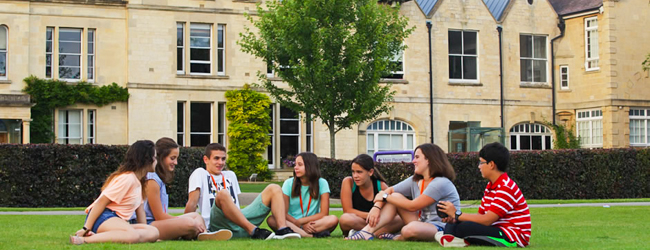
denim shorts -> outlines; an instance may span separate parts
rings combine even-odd
[[[117,217],[119,218],[117,214],[113,210],[106,208],[105,209],[100,215],[99,215],[94,224],[92,227],[92,232],[97,233],[99,226],[107,220],[113,217]],[[93,209],[89,210],[87,217],[86,215],[86,221],[88,218],[88,216],[92,210]]]
[[[128,221],[131,224],[138,224],[137,219],[135,218]],[[146,221],[149,226],[153,221],[156,221],[153,219],[147,219],[147,221]]]

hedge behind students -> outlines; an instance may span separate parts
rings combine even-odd
[[[315,154],[308,152],[304,152],[296,155],[296,163],[294,167],[294,176],[283,183],[282,189],[284,196],[285,204],[289,204],[288,210],[287,223],[294,231],[304,237],[327,237],[336,227],[338,223],[338,218],[333,215],[329,215],[329,204],[330,190],[327,181],[323,178],[321,178],[318,160]],[[268,219],[269,227],[275,228],[275,221]]]
[[[125,159],[115,172],[110,175],[104,184],[100,195],[85,211],[87,215],[83,228],[70,237],[70,243],[75,244],[106,242],[128,243],[155,242],[159,236],[159,231],[155,227],[147,225],[143,205],[143,193],[145,185],[145,177],[148,172],[153,172],[156,164],[156,153],[153,142],[146,140],[140,140],[131,145],[127,151]],[[131,225],[127,222],[134,212],[137,216],[137,221],[143,224],[135,224]]]

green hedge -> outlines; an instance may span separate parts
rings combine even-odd
[[[35,144],[25,145],[0,144],[0,207],[64,207],[87,206],[99,195],[101,186],[109,174],[116,169],[124,156],[128,146]],[[590,150],[580,149],[578,150],[560,150],[513,152],[508,173],[516,181],[527,199],[584,199],[617,198],[650,198],[650,149],[610,149]],[[486,182],[482,179],[478,170],[478,153],[449,153],[449,158],[457,173],[456,185],[462,200],[481,199]],[[179,164],[176,168],[174,182],[168,185],[171,206],[184,206],[187,198],[187,182],[190,174],[196,167],[205,167],[202,158],[202,148],[181,148]],[[338,197],[340,192],[340,183],[344,177],[350,175],[350,161],[320,158],[321,169],[323,177],[328,180],[333,197]],[[382,163],[376,165],[387,179],[390,186],[413,174],[413,164],[397,163]]]

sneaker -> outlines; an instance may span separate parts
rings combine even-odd
[[[272,239],[275,235],[274,233],[266,229],[262,229],[258,227],[257,226],[254,230],[252,236],[251,234],[251,239],[256,239],[267,240]]]
[[[300,234],[294,232],[291,228],[287,227],[285,227],[276,231],[275,232],[275,236],[273,236],[273,239],[286,239],[301,238]]]
[[[330,231],[328,230],[323,230],[325,231],[318,232],[313,234],[313,237],[316,238],[321,238],[330,237]]]
[[[208,232],[200,233],[197,238],[197,240],[202,241],[223,241],[231,239],[233,234],[231,230],[222,229],[215,232]]]
[[[505,239],[501,238],[486,236],[469,236],[465,238],[465,240],[472,245],[494,246],[503,247],[518,247],[518,246],[516,242],[511,242]]]
[[[356,233],[358,231],[354,229],[351,229],[349,232],[347,237],[349,238],[350,237]]]
[[[442,232],[438,232],[434,235],[436,240],[441,246],[446,247],[465,247],[470,245],[463,239],[454,236],[450,234],[445,234]]]

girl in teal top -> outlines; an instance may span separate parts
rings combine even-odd
[[[285,204],[289,204],[288,208],[287,223],[294,231],[304,237],[328,237],[338,224],[338,218],[333,215],[329,215],[329,203],[330,191],[329,186],[326,180],[321,178],[317,156],[309,152],[304,152],[297,155],[295,162],[293,177],[285,181],[282,187],[285,201]],[[271,228],[276,229],[276,224],[272,216],[267,221]]]

